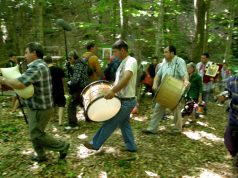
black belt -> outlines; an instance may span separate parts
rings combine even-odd
[[[129,101],[135,99],[135,97],[131,97],[129,98],[119,98],[120,100],[125,101]]]

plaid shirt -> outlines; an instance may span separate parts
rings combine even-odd
[[[53,106],[52,91],[52,87],[50,71],[46,63],[41,59],[38,59],[28,64],[28,69],[17,79],[28,87],[32,83],[34,87],[34,95],[30,98],[29,98],[24,101],[27,106],[28,107],[33,110],[39,110],[51,108]]]

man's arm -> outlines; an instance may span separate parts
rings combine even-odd
[[[0,76],[0,84],[6,85],[14,89],[22,89],[26,88],[26,86],[18,80],[16,79],[8,79],[4,77]]]
[[[106,99],[110,99],[114,97],[115,95],[115,93],[119,92],[122,88],[126,87],[128,83],[133,75],[133,72],[128,70],[126,71],[125,71],[121,79],[117,84],[117,85],[114,86],[105,96]]]

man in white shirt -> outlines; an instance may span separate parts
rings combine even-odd
[[[111,99],[115,96],[119,97],[121,101],[121,107],[118,113],[114,117],[109,120],[105,121],[101,127],[97,132],[89,143],[86,143],[83,145],[89,149],[98,150],[103,144],[119,126],[121,130],[123,139],[126,145],[126,150],[130,152],[134,152],[138,150],[135,143],[134,138],[130,124],[130,114],[133,108],[135,107],[136,103],[135,95],[136,91],[137,67],[137,62],[135,58],[128,55],[128,46],[126,42],[122,40],[118,40],[112,47],[113,49],[114,55],[120,59],[121,63],[117,70],[114,85],[105,95],[105,99]]]

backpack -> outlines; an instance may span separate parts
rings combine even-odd
[[[88,63],[88,62],[90,58],[91,57],[95,54],[90,54],[89,56],[82,58],[82,61],[88,66],[88,70],[87,68],[88,72],[87,70],[88,76],[92,76],[95,71],[95,69],[91,68]]]
[[[109,63],[107,67],[104,71],[104,75],[106,80],[111,81],[115,81],[115,76],[117,69],[119,66],[121,62],[118,58],[114,58],[114,60],[110,63]]]

